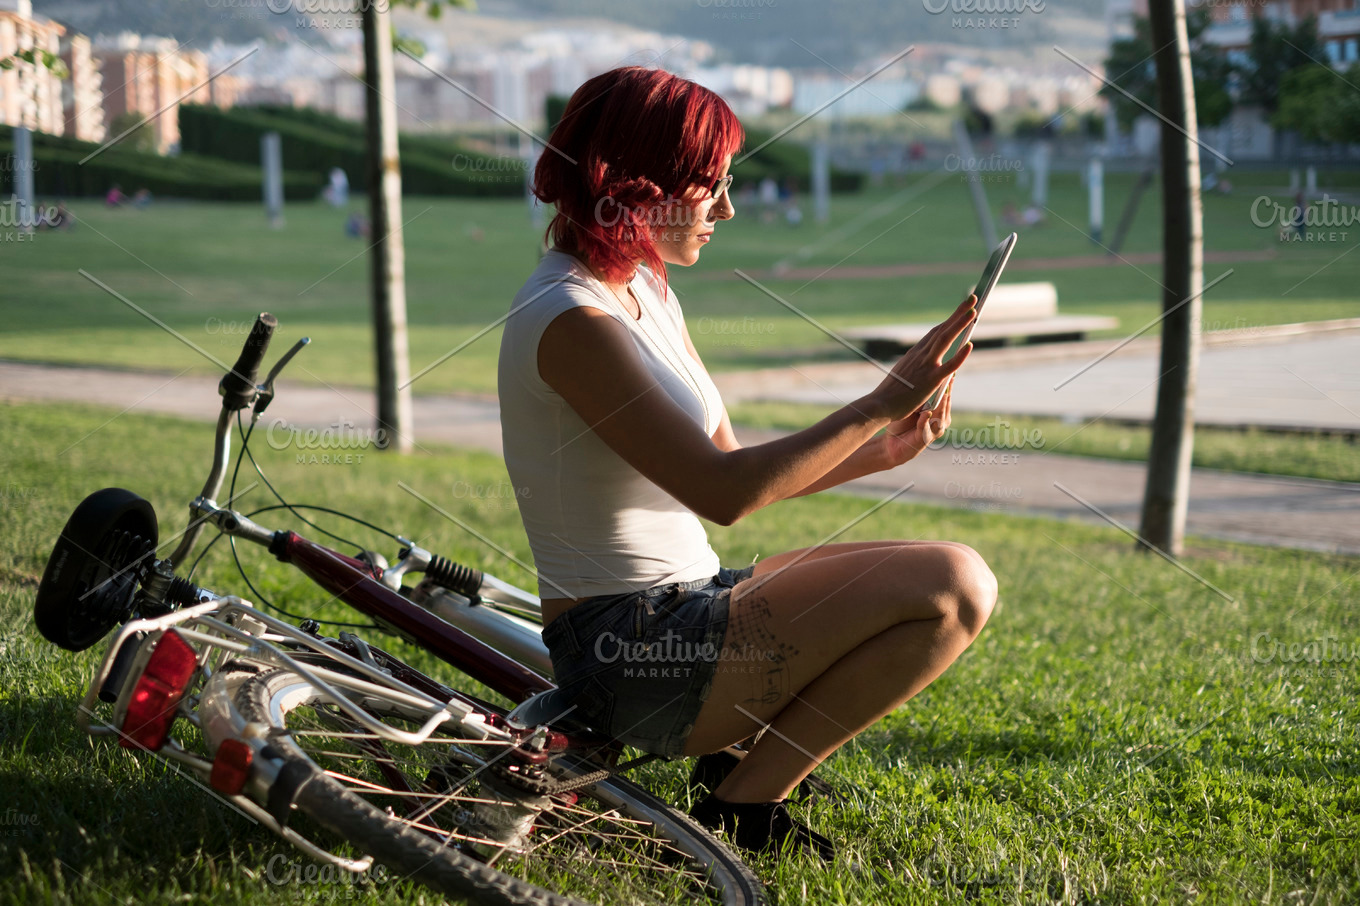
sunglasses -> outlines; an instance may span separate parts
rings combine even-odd
[[[718,179],[714,182],[708,184],[706,175],[696,174],[689,178],[692,183],[708,187],[713,199],[720,199],[723,195],[729,191],[734,179],[733,175],[729,174]]]

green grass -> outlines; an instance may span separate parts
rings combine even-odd
[[[263,309],[280,316],[282,339],[311,335],[315,343],[290,371],[294,379],[371,385],[372,364],[365,242],[342,236],[344,214],[321,204],[289,204],[285,228],[270,231],[258,206],[157,201],[148,211],[112,210],[85,199],[71,206],[81,221],[71,233],[41,233],[22,243],[2,231],[6,260],[0,357],[216,373],[218,367],[80,274],[83,270],[220,360],[236,354],[242,325]],[[831,329],[881,321],[939,318],[952,309],[985,258],[963,181],[950,179],[863,222],[862,229],[827,243],[827,237],[902,191],[894,185],[834,198],[829,225],[763,226],[754,211],[739,210],[693,269],[672,268],[672,279],[699,351],[713,371],[820,358],[850,358],[850,354],[803,317],[731,274],[741,267],[788,303]],[[532,226],[522,201],[407,197],[403,210],[412,371],[417,372],[468,342],[414,385],[417,392],[458,390],[493,394],[500,330],[492,326],[535,264],[541,232]],[[1205,295],[1204,324],[1244,326],[1354,316],[1354,265],[1341,258],[1346,242],[1283,243],[1251,221],[1252,183],[1284,185],[1284,173],[1241,174],[1236,195],[1205,197],[1205,239],[1208,251],[1274,251],[1273,259],[1206,266],[1206,281],[1234,272]],[[1120,318],[1119,336],[1140,328],[1160,313],[1159,265],[1115,265],[1014,272],[1016,280],[1053,280],[1064,312],[1109,315]],[[1049,223],[1024,231],[1013,261],[1103,254],[1082,232],[1087,197],[1072,174],[1053,175]],[[964,267],[956,274],[903,278],[841,279],[839,268],[956,261]],[[1159,204],[1155,188],[1145,196],[1124,253],[1158,252]],[[826,273],[813,281],[767,277],[771,265],[806,250],[800,263]],[[1108,177],[1106,209],[1115,220],[1134,179],[1128,173]],[[992,208],[1025,196],[1010,184],[986,185]]]
[[[855,523],[842,540],[888,537],[960,539],[981,552],[1000,579],[1000,602],[987,628],[966,654],[926,691],[836,753],[820,771],[852,796],[843,811],[815,805],[809,819],[881,878],[801,863],[777,867],[755,860],[783,903],[1350,903],[1360,897],[1360,795],[1354,655],[1360,627],[1355,605],[1358,558],[1192,539],[1184,563],[1232,600],[1157,558],[1136,555],[1122,533],[1081,524],[895,503]],[[161,515],[163,538],[177,531],[205,472],[206,425],[87,407],[0,404],[5,517],[0,523],[0,773],[0,903],[168,903],[434,902],[409,886],[273,885],[266,872],[271,859],[302,862],[300,856],[155,759],[135,756],[75,730],[75,708],[101,652],[61,653],[35,635],[30,615],[34,590],[52,543],[75,503],[98,487],[124,485],[148,497]],[[348,466],[301,465],[263,446],[262,467],[290,500],[336,505],[408,533],[430,548],[531,588],[529,575],[396,487],[403,480],[523,560],[530,555],[514,508],[488,490],[505,487],[504,465],[492,455],[451,450],[416,456],[370,455]],[[725,563],[735,565],[814,542],[865,513],[863,499],[820,494],[779,504],[710,535]],[[286,606],[336,620],[344,611],[261,551],[242,554],[261,591]],[[200,583],[221,591],[245,591],[220,544],[199,571]],[[685,767],[671,763],[644,772],[647,785],[678,800]],[[260,487],[239,502],[246,509],[270,502]],[[417,652],[413,659],[446,679],[450,672]],[[1327,638],[1331,647],[1320,661],[1305,658]]]
[[[1353,482],[1360,481],[1360,457],[1355,436],[1271,432],[1254,428],[1239,430],[1199,425],[1195,430],[1192,464],[1197,467]],[[1075,423],[1057,418],[964,412],[956,412],[942,445],[986,438],[988,447],[1026,449],[1037,452],[1147,462],[1151,427],[1097,420]],[[807,427],[828,415],[835,407],[810,404],[754,400],[729,406],[729,414],[734,424],[793,432]]]

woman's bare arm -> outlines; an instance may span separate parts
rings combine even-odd
[[[950,423],[951,379],[937,412],[921,411],[888,428],[886,433],[877,433],[820,478],[788,496],[789,498],[809,495],[861,477],[894,468],[911,459],[941,436]],[[728,412],[724,406],[721,422],[712,439],[716,446],[728,452],[742,448],[733,431]],[[700,367],[705,367],[686,327],[683,328],[683,338],[690,355]],[[890,440],[889,434],[898,435]]]
[[[726,526],[773,502],[798,494],[845,461],[878,431],[913,410],[967,357],[965,352],[944,366],[938,361],[950,342],[970,321],[971,306],[966,303],[903,357],[876,390],[803,431],[757,446],[726,450],[719,447],[658,385],[639,356],[626,327],[604,312],[588,308],[571,309],[556,317],[541,336],[537,357],[540,376],[575,410],[589,428],[629,464],[703,518]]]
[[[882,435],[876,435],[861,445],[814,482],[786,496],[798,497],[836,486],[845,482],[898,465],[890,460],[880,442]],[[733,430],[728,412],[725,406],[721,421],[712,438],[713,442],[719,449],[730,452],[742,448]],[[705,367],[694,345],[686,327],[682,337],[691,356],[700,367]]]

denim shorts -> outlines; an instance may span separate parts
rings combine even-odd
[[[557,683],[576,708],[572,716],[600,732],[646,752],[669,757],[679,757],[702,705],[708,697],[727,629],[731,588],[753,574],[754,565],[736,570],[723,567],[711,578],[660,585],[643,591],[591,597],[575,605],[543,628],[543,639],[551,657]]]

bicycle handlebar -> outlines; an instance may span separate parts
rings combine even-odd
[[[223,407],[231,411],[241,410],[253,402],[257,388],[256,384],[258,372],[278,323],[276,317],[264,311],[258,316],[235,365],[220,381],[219,390],[223,398]]]
[[[230,455],[231,414],[248,406],[256,399],[258,371],[278,323],[277,318],[265,311],[258,316],[246,341],[235,365],[219,382],[219,391],[224,400],[218,416],[215,436],[213,465],[199,497],[205,501],[214,501],[220,491]],[[180,543],[168,558],[174,568],[181,566],[191,552],[202,532],[203,520],[194,503],[190,507],[190,523],[181,537]]]
[[[206,522],[210,521],[229,534],[262,544],[270,544],[275,533],[230,510],[231,500],[220,508],[216,501],[224,480],[231,453],[231,423],[233,414],[255,403],[255,418],[273,397],[273,379],[283,367],[309,340],[304,337],[280,359],[262,387],[256,386],[258,372],[278,324],[277,317],[265,311],[257,318],[235,365],[220,381],[219,390],[223,399],[216,426],[213,465],[199,497],[190,504],[190,521],[177,546],[168,559],[173,569],[185,562],[198,540]],[[423,572],[438,585],[456,592],[473,601],[478,601],[484,589],[487,599],[537,611],[537,599],[481,571],[412,548],[402,554],[407,566],[387,569],[382,582],[400,581],[400,575],[411,567]],[[408,557],[414,551],[420,555]]]

